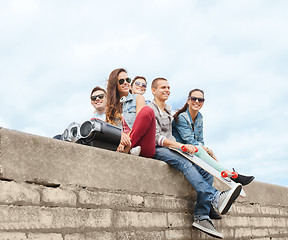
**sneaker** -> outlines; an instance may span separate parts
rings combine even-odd
[[[135,147],[130,150],[130,154],[132,155],[139,156],[141,151],[141,146],[137,146]]]
[[[223,237],[223,235],[216,230],[211,220],[209,219],[206,219],[202,220],[195,220],[192,225],[193,226],[198,229],[213,237],[222,239]]]
[[[242,189],[242,185],[240,183],[236,183],[231,190],[224,191],[220,193],[217,206],[217,211],[218,209],[219,213],[223,215],[223,214],[227,213],[231,206],[234,201],[236,200],[240,193]]]
[[[219,214],[218,213],[215,209],[213,205],[214,204],[211,204],[209,216],[210,219],[222,219],[222,216]]]
[[[253,181],[255,177],[253,176],[247,176],[239,174],[238,173],[238,177],[236,178],[231,178],[234,182],[239,183],[243,186],[247,185]],[[236,172],[234,168],[233,167],[233,171]]]

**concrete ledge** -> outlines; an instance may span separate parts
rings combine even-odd
[[[1,178],[17,181],[39,182],[53,185],[68,184],[101,189],[158,194],[176,196],[195,196],[195,192],[183,176],[182,174],[168,166],[167,164],[157,160],[139,157],[96,148],[33,135],[3,128],[0,131],[0,164],[2,168]],[[237,201],[266,204],[270,205],[277,204],[284,206],[288,206],[288,188],[256,181],[243,188],[248,196]],[[220,191],[228,188],[221,183],[215,180],[215,185]]]
[[[3,128],[0,131],[0,164],[2,168],[2,179],[10,179],[16,181],[42,182],[48,184],[69,184],[94,188],[117,190],[122,191],[143,192],[179,196],[190,196],[196,193],[183,176],[163,162],[152,159],[137,157],[131,155],[118,153],[102,149],[57,140],[33,135]]]

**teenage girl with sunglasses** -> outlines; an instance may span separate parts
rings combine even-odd
[[[129,92],[130,88],[131,79],[129,78],[126,70],[122,68],[111,71],[109,77],[107,87],[107,97],[106,120],[107,122],[118,126],[122,128],[121,141],[116,151],[128,153],[131,148],[140,147],[141,149],[140,155],[144,157],[153,157],[155,153],[155,142],[156,124],[154,111],[150,107],[146,106],[144,97],[140,94],[132,94]]]
[[[203,90],[198,89],[194,89],[189,92],[188,99],[183,108],[179,110],[175,113],[174,118],[172,125],[173,129],[173,135],[176,139],[176,141],[186,144],[191,144],[198,147],[198,151],[195,155],[203,160],[216,169],[220,172],[224,171],[229,172],[226,168],[219,164],[217,159],[212,150],[204,146],[203,133],[203,119],[202,115],[199,111],[203,106],[205,100]],[[234,181],[243,184],[241,185],[246,185],[253,181],[254,177],[252,176],[246,176],[238,174],[238,176]]]

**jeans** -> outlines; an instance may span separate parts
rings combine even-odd
[[[209,215],[211,204],[212,202],[219,193],[218,190],[212,187],[213,180],[213,176],[199,167],[183,156],[178,153],[171,150],[165,147],[156,146],[155,154],[153,158],[163,161],[178,170],[181,171],[191,185],[193,186],[197,193],[197,200],[194,211],[194,220],[200,220],[209,219]]]

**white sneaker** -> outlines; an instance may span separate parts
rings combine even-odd
[[[236,200],[240,193],[242,189],[242,185],[240,183],[236,183],[233,187],[232,189],[225,191],[221,192],[219,196],[217,207],[217,209],[219,212],[219,213],[223,215],[223,214],[227,213],[234,201]]]
[[[141,146],[137,146],[135,147],[130,150],[130,154],[132,155],[139,156],[141,152]]]

